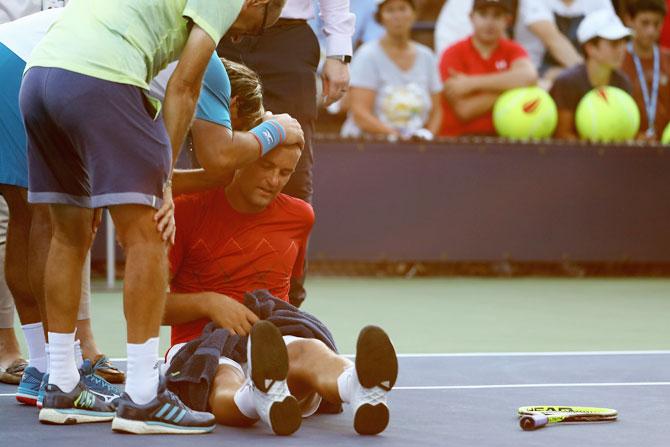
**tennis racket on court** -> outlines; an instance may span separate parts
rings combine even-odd
[[[564,406],[527,406],[518,408],[518,415],[520,418],[520,426],[525,431],[531,431],[542,427],[548,425],[563,423],[592,422],[598,422],[613,421],[617,419],[618,413],[616,410],[612,409],[592,407]]]

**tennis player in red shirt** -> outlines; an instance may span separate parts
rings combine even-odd
[[[184,343],[199,337],[205,325],[210,321],[239,335],[250,335],[247,357],[250,363],[247,375],[239,363],[222,357],[209,394],[209,404],[219,423],[237,426],[251,425],[261,418],[278,434],[291,434],[299,428],[302,417],[314,414],[322,399],[334,403],[351,403],[354,411],[354,427],[360,434],[375,434],[384,430],[390,418],[385,396],[395,382],[397,374],[396,354],[388,337],[380,327],[368,326],[359,335],[355,364],[332,351],[322,341],[281,335],[271,322],[259,321],[257,316],[241,303],[245,293],[265,288],[278,298],[287,301],[291,279],[300,278],[308,239],[314,220],[312,207],[301,200],[279,193],[290,179],[301,154],[300,146],[283,146],[275,149],[257,161],[237,171],[232,183],[226,187],[178,198],[175,203],[177,230],[175,244],[170,253],[171,278],[164,323],[172,325],[172,346],[167,356],[168,364]]]
[[[443,111],[443,119],[440,136],[491,135],[495,134],[492,118],[492,109],[496,100],[504,91],[519,87],[533,85],[537,82],[538,74],[523,47],[511,40],[505,38],[505,31],[511,23],[513,15],[512,0],[475,0],[470,17],[474,28],[473,35],[456,43],[445,50],[440,61],[440,74],[444,83],[442,103]]]

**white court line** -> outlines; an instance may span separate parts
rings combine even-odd
[[[535,388],[558,388],[581,387],[642,387],[665,386],[670,386],[670,382],[606,382],[602,383],[557,383],[535,384],[501,384],[479,385],[460,385],[438,386],[398,386],[393,388],[394,391],[410,391],[443,390],[468,390],[491,389],[512,389]],[[14,397],[15,393],[8,393],[6,394],[0,394],[0,397]]]
[[[464,353],[401,353],[397,355],[400,358],[436,358],[483,357],[541,357],[545,356],[550,357],[554,356],[558,357],[571,356],[612,356],[653,355],[670,355],[670,350],[643,350],[639,351],[568,351],[546,352],[486,352]],[[114,362],[125,362],[127,358],[111,358],[110,360]],[[354,357],[354,354],[342,354],[346,357]]]
[[[442,386],[398,386],[393,388],[393,390],[415,391],[432,390],[467,390],[490,389],[509,389],[532,388],[589,387],[635,387],[658,386],[670,386],[670,382],[612,382],[610,383],[558,383],[536,384],[513,384],[491,385],[464,385]]]

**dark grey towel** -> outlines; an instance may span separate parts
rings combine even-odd
[[[179,396],[185,404],[195,410],[204,411],[208,408],[208,399],[211,383],[216,373],[220,357],[227,357],[239,363],[246,363],[246,353],[247,337],[241,337],[216,326],[210,322],[204,329],[200,337],[189,342],[175,355],[166,374],[168,388]],[[291,335],[304,338],[314,338],[320,340],[336,353],[337,349],[332,335],[326,326],[315,317],[282,300],[273,296],[266,290],[259,290],[245,294],[244,304],[261,319],[270,321],[275,324],[283,335]],[[338,413],[342,411],[341,405],[332,405],[324,401],[319,411],[325,413]]]

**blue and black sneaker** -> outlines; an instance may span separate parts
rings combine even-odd
[[[107,402],[115,405],[121,395],[121,391],[116,387],[112,385],[106,380],[98,375],[93,368],[90,360],[85,360],[80,371],[81,376],[84,382],[91,392],[102,398]]]
[[[39,419],[41,423],[58,424],[69,424],[103,422],[110,421],[114,418],[115,410],[115,406],[97,395],[91,392],[84,382],[82,377],[79,382],[71,392],[63,392],[58,386],[51,384],[46,384],[43,406],[39,414]]]
[[[37,401],[41,383],[45,374],[41,372],[34,367],[27,367],[25,369],[16,393],[16,400],[21,403],[27,405],[35,406]]]
[[[165,381],[161,380],[156,398],[145,405],[139,405],[133,402],[129,395],[125,393],[119,398],[116,414],[112,423],[112,430],[137,434],[199,434],[211,432],[215,427],[215,417],[212,413],[194,411],[181,402],[178,396],[167,389]]]
[[[90,392],[97,395],[107,402],[116,405],[116,403],[121,394],[120,390],[95,373],[95,371],[91,366],[91,360],[85,360],[81,369],[79,370],[81,377],[88,388]],[[38,408],[42,408],[46,386],[48,382],[49,374],[44,374],[41,386],[40,386],[36,404]]]

